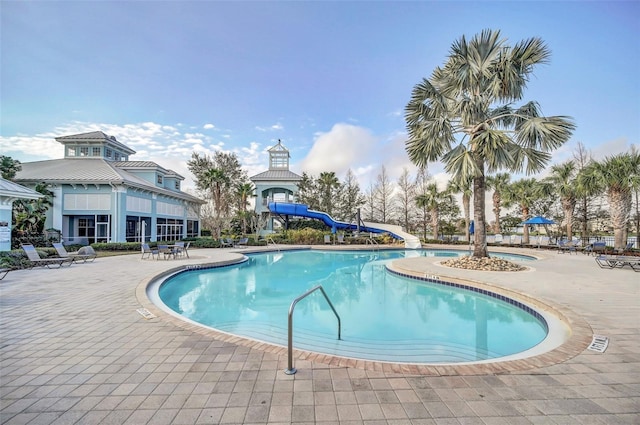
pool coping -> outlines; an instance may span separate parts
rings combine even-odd
[[[547,352],[525,358],[484,363],[446,364],[424,364],[398,363],[358,359],[293,349],[293,358],[297,360],[322,363],[333,366],[346,367],[386,373],[398,373],[428,376],[461,376],[514,373],[553,365],[567,361],[583,352],[592,341],[593,333],[591,326],[580,316],[568,308],[546,301],[542,301],[522,292],[477,280],[448,276],[446,270],[438,275],[440,280],[460,285],[470,286],[519,301],[557,317],[569,328],[570,334],[563,344]],[[148,287],[158,280],[183,271],[204,268],[215,268],[238,264],[246,260],[244,253],[255,253],[249,250],[242,253],[236,253],[237,257],[229,260],[175,267],[141,280],[136,288],[136,297],[141,306],[162,320],[183,329],[195,332],[225,342],[278,355],[288,356],[287,347],[256,340],[227,333],[186,321],[167,312],[153,302],[147,294]],[[426,272],[409,267],[407,263],[418,262],[421,257],[392,260],[386,267],[393,272],[423,280]],[[269,252],[272,250],[260,250],[259,252]],[[518,272],[500,272],[504,273],[520,273]]]

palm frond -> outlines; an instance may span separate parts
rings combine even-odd
[[[480,172],[475,160],[474,155],[465,145],[460,144],[448,152],[441,158],[445,166],[445,170],[451,174],[455,180],[462,181],[476,177]]]
[[[487,166],[487,171],[491,173],[503,168],[510,169],[514,160],[508,146],[513,144],[507,134],[500,130],[488,129],[475,137],[474,141],[476,152],[483,157]]]
[[[525,148],[530,148],[548,151],[556,149],[564,144],[571,136],[575,127],[570,117],[558,116],[552,117],[532,117],[522,122],[519,128],[516,129],[516,142]]]

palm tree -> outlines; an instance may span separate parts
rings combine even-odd
[[[22,169],[20,161],[4,155],[0,155],[0,173],[1,177],[7,180],[13,180],[18,172]]]
[[[485,30],[468,41],[464,36],[453,44],[448,59],[443,68],[437,67],[429,80],[425,79],[414,87],[411,99],[406,107],[405,116],[409,138],[406,143],[406,149],[411,160],[418,166],[424,166],[430,161],[443,160],[446,170],[456,179],[473,178],[474,202],[474,216],[476,227],[474,257],[487,257],[485,218],[485,170],[491,173],[503,169],[515,172],[525,171],[530,174],[542,170],[551,158],[550,152],[558,148],[570,138],[574,126],[570,118],[561,116],[543,117],[536,102],[528,102],[514,110],[513,103],[522,99],[524,90],[535,65],[546,63],[550,56],[550,51],[540,38],[525,39],[511,47],[500,37],[500,31]]]
[[[335,172],[321,172],[318,181],[318,185],[320,189],[321,202],[320,206],[322,210],[326,212],[330,215],[332,214],[333,206],[335,201],[334,196],[335,191],[340,187],[340,182],[336,176]]]
[[[530,216],[530,208],[536,201],[540,199],[543,194],[541,185],[536,179],[528,178],[516,181],[505,187],[502,195],[505,206],[519,205],[521,212],[522,221],[526,221]],[[523,244],[529,244],[529,226],[524,225],[523,232]]]
[[[575,210],[577,199],[577,192],[576,177],[577,171],[575,162],[570,160],[564,163],[555,165],[551,167],[551,174],[544,181],[545,185],[542,187],[550,189],[545,191],[557,194],[559,196],[566,222],[566,229],[568,237],[571,238],[573,231],[573,215]]]
[[[203,174],[203,183],[210,189],[213,204],[216,227],[216,238],[221,237],[221,228],[220,221],[223,208],[223,197],[224,189],[229,183],[229,179],[222,169],[216,168],[208,168]]]
[[[493,189],[492,201],[493,203],[493,212],[495,217],[494,232],[497,234],[501,232],[500,213],[501,215],[501,194],[510,182],[511,175],[507,173],[498,173],[486,177],[486,185],[488,189]]]
[[[586,167],[580,177],[581,185],[588,187],[598,187],[606,193],[614,232],[614,248],[618,250],[626,247],[626,229],[631,208],[632,194],[632,189],[637,182],[640,174],[640,153],[634,150],[630,152],[607,157],[602,161],[595,161]]]
[[[434,241],[438,239],[438,229],[439,209],[442,202],[446,200],[450,193],[444,192],[440,192],[437,187],[436,183],[431,183],[426,186],[426,191],[416,197],[416,203],[418,207],[423,208],[430,212]]]
[[[250,196],[254,196],[254,187],[252,183],[241,183],[236,186],[236,194],[238,201],[238,214],[240,215],[242,222],[242,233],[246,235],[247,221],[247,207],[249,204],[248,200]]]
[[[470,243],[470,235],[469,231],[470,225],[470,202],[473,192],[471,187],[472,181],[469,179],[465,181],[450,180],[447,190],[451,193],[455,194],[459,193],[462,194],[462,198],[463,208],[465,220],[465,240]]]

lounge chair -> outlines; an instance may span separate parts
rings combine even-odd
[[[73,260],[71,261],[78,262],[80,261],[85,262],[90,261],[90,262],[94,261],[97,255],[91,246],[81,247],[79,251],[71,253],[67,252],[63,244],[61,243],[53,243],[52,245],[56,250],[60,258],[69,258]]]
[[[345,235],[341,233],[338,233],[337,235],[337,239],[339,244],[343,244],[345,243],[344,238]]]
[[[634,243],[632,242],[626,244],[625,248],[619,249],[614,250],[614,252],[620,255],[624,254],[626,252],[630,252],[633,247]]]
[[[615,255],[600,255],[595,258],[597,264],[602,268],[612,269],[617,268],[623,268],[627,266],[636,272],[640,272],[640,257],[625,256]]]
[[[329,235],[324,235],[324,243],[327,244],[331,244],[331,236]]]
[[[248,243],[248,238],[246,237],[244,237],[240,239],[234,244],[234,247],[245,248],[246,248]]]
[[[157,256],[159,259],[159,250],[156,248],[152,248],[148,245],[150,244],[143,243],[142,246],[142,259],[145,259],[145,257],[153,259]]]
[[[606,242],[594,242],[584,248],[583,253],[587,255],[591,255],[592,254],[598,256],[596,255],[606,254]]]
[[[577,250],[579,245],[579,241],[568,241],[560,240],[562,241],[558,241],[558,248],[560,253],[564,253],[566,252],[570,254],[573,252],[577,254]]]
[[[73,258],[62,258],[58,257],[54,258],[41,258],[34,246],[30,244],[24,244],[21,246],[31,263],[31,269],[35,266],[39,266],[43,267],[52,268],[51,266],[56,266],[59,268],[66,264],[66,265],[70,266],[73,262]]]
[[[494,244],[499,245],[503,243],[503,235],[501,234],[496,234],[494,237]]]

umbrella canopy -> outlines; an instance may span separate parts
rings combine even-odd
[[[472,235],[473,235],[475,231],[475,227],[474,222],[475,221],[471,220],[469,228],[469,234]]]
[[[522,224],[527,225],[536,225],[555,224],[555,222],[554,221],[541,216],[535,216],[523,222]]]

